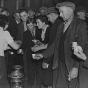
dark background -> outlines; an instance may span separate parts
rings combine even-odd
[[[0,7],[1,6],[9,9],[11,15],[12,13],[15,9],[26,8],[34,8],[37,12],[39,8],[43,6],[49,7],[54,6],[56,6],[54,5],[60,2],[66,1],[70,1],[75,3],[76,7],[79,6],[86,6],[84,7],[88,8],[88,0],[0,0]],[[18,8],[17,7],[17,1],[19,1]],[[3,3],[2,5],[1,3],[2,1]],[[29,3],[28,4],[28,2],[29,2]]]

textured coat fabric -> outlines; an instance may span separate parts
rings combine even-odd
[[[48,86],[52,86],[53,84],[53,72],[52,68],[53,60],[53,55],[48,58],[43,60],[43,61],[49,64],[49,67],[43,71],[43,83]],[[49,47],[54,41],[57,33],[57,29],[60,24],[61,24],[62,20],[62,18],[61,20],[59,16],[58,16],[55,21],[52,25],[50,29],[49,37],[48,46]]]
[[[73,20],[70,25],[67,32],[64,44],[65,59],[65,61],[68,73],[70,71],[71,71],[72,68],[75,67],[79,68],[79,61],[78,63],[77,58],[74,58],[72,53],[71,46],[71,45],[74,40],[76,36],[75,34],[77,34],[78,38],[77,41],[80,46],[82,46],[83,49],[87,41],[87,26],[85,22],[75,17],[74,16]],[[60,35],[63,29],[63,22],[58,28],[57,36],[55,41],[44,53],[43,51],[43,56],[46,58],[52,55],[53,54],[54,54],[53,63],[53,67],[52,67],[55,72],[58,72],[53,74],[59,74],[58,71],[56,71],[59,66],[58,61],[59,63],[59,59],[58,56],[59,58],[58,51],[59,49],[58,48],[60,39]],[[57,86],[56,88],[59,87],[57,88],[61,88],[60,84],[58,87],[57,84],[56,82],[55,84],[56,79],[57,80],[60,78],[57,79],[57,76],[53,78],[54,82],[54,85],[53,83],[54,87],[55,88],[55,86]],[[58,83],[59,85],[61,82],[59,84],[59,80]],[[75,33],[76,32],[78,33]]]
[[[78,87],[79,88],[88,88],[88,42],[86,47],[85,45],[86,50],[85,48],[84,51],[85,55],[86,53],[87,59],[85,61],[81,60],[80,65],[79,73],[79,77],[78,82],[79,80]]]

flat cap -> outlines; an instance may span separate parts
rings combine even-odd
[[[88,11],[88,9],[87,8],[83,6],[80,6],[76,8],[75,12],[83,12],[87,13]]]
[[[47,8],[48,7],[42,7],[38,10],[40,11],[41,10],[45,10],[46,12]]]
[[[51,7],[47,9],[46,14],[46,15],[52,13],[58,13],[58,12],[55,7]]]
[[[68,7],[73,8],[71,9],[75,10],[75,4],[71,2],[65,1],[67,2],[62,2],[57,4],[56,7],[57,8],[65,6]]]

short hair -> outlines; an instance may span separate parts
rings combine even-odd
[[[3,8],[1,12],[7,11],[5,12],[9,13],[9,10],[7,8]]]
[[[26,9],[20,9],[20,13],[24,12],[28,13],[28,10]]]
[[[0,15],[0,27],[3,27],[3,29],[8,22],[8,17],[4,15]]]
[[[42,15],[38,16],[37,19],[39,19],[43,22],[45,22],[45,24],[48,24],[48,18],[46,16]]]

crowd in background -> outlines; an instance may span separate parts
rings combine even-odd
[[[55,40],[59,29],[58,30],[59,25],[60,25],[65,21],[60,17],[60,13],[58,9],[59,8],[53,7],[48,7],[50,8],[45,7],[41,7],[38,12],[34,12],[36,11],[32,8],[26,9],[21,9],[14,11],[12,15],[9,14],[9,10],[6,8],[4,8],[0,7],[0,23],[5,20],[5,23],[7,18],[8,18],[8,26],[6,29],[9,33],[10,36],[12,40],[15,44],[10,45],[10,43],[10,41],[7,43],[11,46],[3,52],[5,52],[5,62],[7,67],[7,72],[4,72],[8,75],[10,74],[14,65],[21,65],[23,66],[24,80],[27,80],[28,82],[28,88],[34,88],[35,81],[36,83],[36,88],[52,88],[53,86],[53,70],[52,68],[53,64],[53,60],[54,56],[53,55],[49,56],[46,60],[44,57],[41,59],[37,60],[33,58],[35,54],[44,52],[47,48],[51,46]],[[80,7],[76,7],[74,13],[77,18],[82,20],[86,22],[88,24],[87,16],[88,18],[87,8],[86,8],[82,6],[78,6]],[[85,73],[86,75],[88,72],[87,70]],[[88,86],[88,83],[85,84]],[[0,88],[4,88],[5,87],[0,87]],[[88,68],[84,68],[87,69],[88,71]],[[82,87],[85,88],[88,88],[86,87]],[[61,51],[62,53],[64,52],[62,51]],[[88,78],[87,80],[86,82],[88,81]],[[79,87],[79,88],[83,88],[81,87]],[[1,79],[0,82],[1,84]],[[65,87],[60,87],[63,88]],[[0,27],[1,28],[1,24]],[[62,40],[64,40],[63,38]],[[50,50],[49,52],[51,52]],[[3,27],[4,29],[4,26]],[[1,32],[1,29],[0,30]],[[15,47],[17,48],[14,48]],[[14,50],[15,49],[17,50]]]

